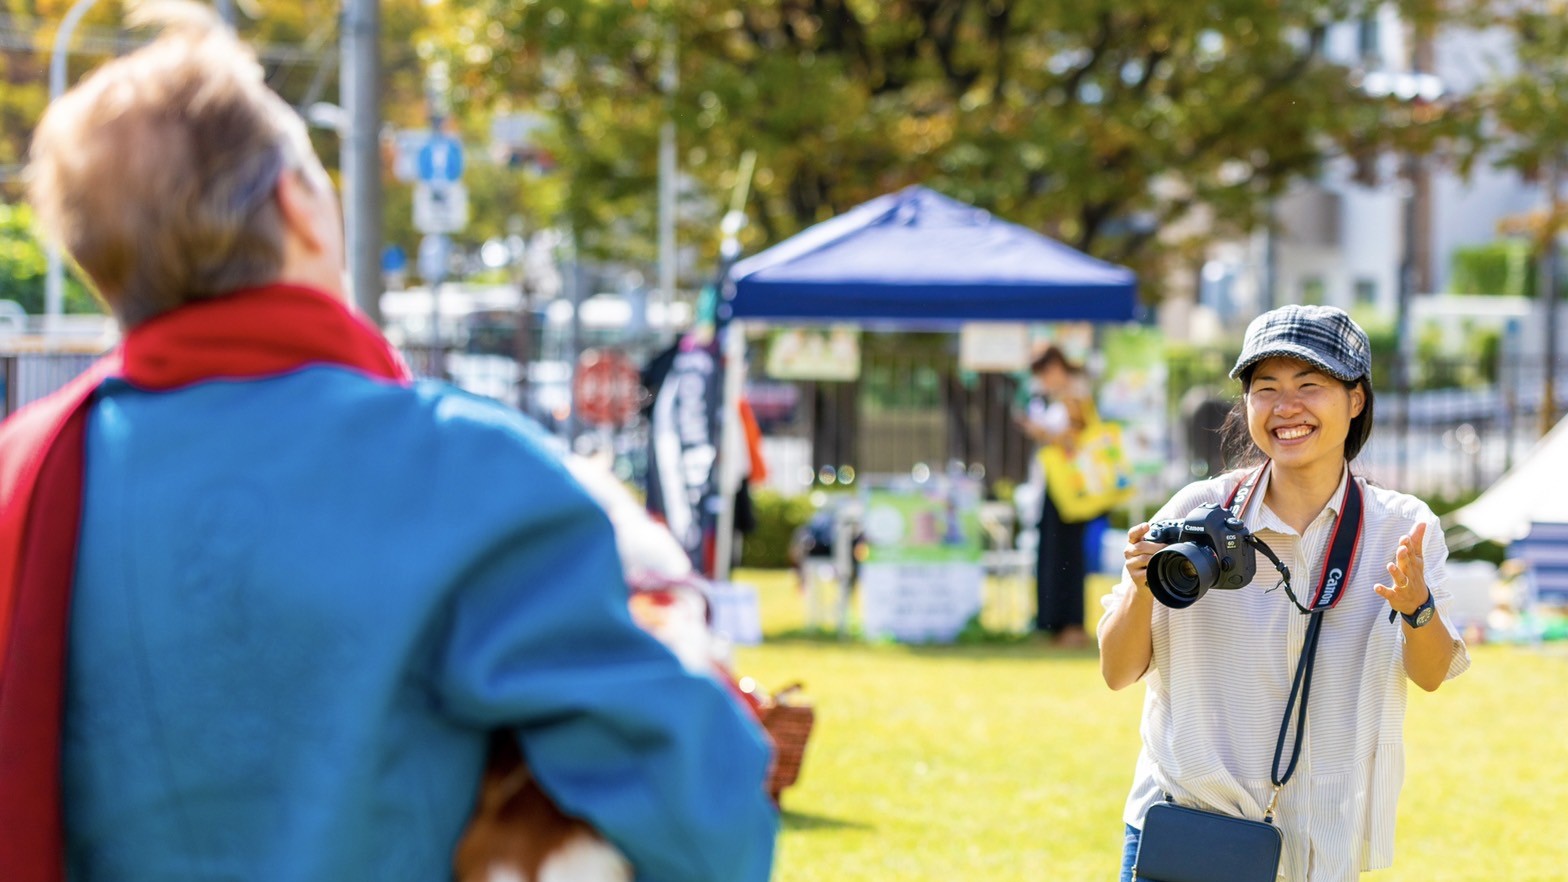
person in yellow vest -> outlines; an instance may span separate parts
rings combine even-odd
[[[1081,648],[1089,643],[1084,628],[1084,590],[1086,567],[1084,544],[1085,523],[1066,521],[1053,502],[1047,485],[1041,495],[1036,565],[1036,605],[1035,630],[1053,645],[1068,648]],[[1031,377],[1041,397],[1031,402],[1027,415],[1018,421],[1021,429],[1039,445],[1059,445],[1071,451],[1089,419],[1093,407],[1086,372],[1055,344],[1047,343],[1036,350],[1030,366]]]

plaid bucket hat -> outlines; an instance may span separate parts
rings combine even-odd
[[[1368,336],[1347,313],[1337,307],[1293,304],[1281,307],[1260,315],[1250,323],[1246,333],[1242,352],[1229,376],[1235,379],[1254,364],[1272,357],[1283,356],[1305,361],[1344,381],[1353,381],[1370,375],[1370,344]]]

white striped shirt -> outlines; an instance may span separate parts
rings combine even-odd
[[[1426,579],[1444,623],[1449,623],[1445,540],[1435,515],[1416,497],[1363,484],[1363,529],[1344,598],[1324,614],[1300,762],[1282,792],[1275,820],[1286,836],[1281,875],[1293,881],[1340,882],[1392,863],[1396,803],[1404,774],[1402,734],[1408,684],[1403,661],[1404,629],[1372,585],[1390,583],[1385,565],[1393,560],[1400,539],[1418,523],[1427,523],[1423,553]],[[1269,590],[1280,580],[1272,564],[1259,554],[1254,583],[1239,590],[1212,590],[1186,610],[1172,610],[1155,603],[1152,621],[1153,658],[1147,675],[1142,728],[1143,745],[1124,815],[1127,824],[1141,829],[1145,811],[1168,791],[1179,803],[1261,820],[1272,791],[1270,768],[1279,728],[1309,618],[1294,607],[1283,590]],[[1266,476],[1244,512],[1244,521],[1289,567],[1295,592],[1307,603],[1321,576],[1329,538],[1346,490],[1345,478],[1325,509],[1301,536],[1265,506]],[[1243,475],[1235,473],[1184,487],[1155,517],[1180,518],[1202,503],[1224,503]],[[1448,624],[1456,648],[1447,678],[1463,673],[1470,661],[1459,633]],[[1122,582],[1104,602],[1108,611],[1132,588],[1124,570]],[[1280,771],[1288,761],[1291,743],[1287,741]]]

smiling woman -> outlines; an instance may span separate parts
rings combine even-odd
[[[1431,509],[1412,496],[1368,484],[1349,468],[1371,433],[1373,406],[1369,338],[1344,312],[1329,306],[1286,306],[1255,319],[1231,376],[1241,382],[1241,395],[1226,426],[1240,470],[1182,489],[1154,518],[1192,523],[1214,505],[1228,510],[1234,530],[1273,550],[1286,592],[1275,592],[1272,575],[1236,590],[1213,592],[1189,607],[1169,608],[1148,586],[1149,559],[1169,545],[1151,540],[1148,523],[1130,529],[1123,580],[1107,599],[1099,627],[1102,675],[1114,690],[1149,676],[1141,756],[1123,817],[1126,827],[1123,879],[1133,877],[1148,810],[1162,801],[1275,825],[1284,836],[1279,872],[1293,882],[1346,879],[1391,864],[1395,807],[1405,768],[1402,743],[1407,681],[1430,691],[1468,667],[1469,655],[1447,616],[1446,545]],[[1290,717],[1300,671],[1314,671],[1310,716]],[[1234,554],[1236,536],[1221,533],[1222,554]],[[1284,736],[1295,728],[1295,749]]]
[[[1318,473],[1324,481],[1337,484],[1339,473],[1347,460],[1346,443],[1351,421],[1361,414],[1368,396],[1363,390],[1364,380],[1338,381],[1313,363],[1288,356],[1273,356],[1244,371],[1244,403],[1248,432],[1253,443],[1280,473],[1288,469],[1306,474]]]
[[[1364,333],[1344,312],[1328,307],[1287,307],[1269,316],[1315,314],[1324,310],[1332,326],[1319,336],[1320,351],[1289,338],[1296,320],[1286,320],[1266,339],[1249,339],[1248,348],[1230,375],[1241,381],[1243,392],[1221,429],[1229,461],[1241,467],[1255,466],[1274,456],[1275,441],[1286,447],[1313,435],[1312,449],[1332,453],[1342,444],[1344,462],[1353,461],[1369,439],[1374,421],[1374,396],[1370,373],[1370,346]],[[1343,402],[1349,407],[1343,422],[1324,426],[1312,415],[1330,406],[1324,417],[1340,413],[1333,405],[1341,401],[1340,389],[1344,391]]]

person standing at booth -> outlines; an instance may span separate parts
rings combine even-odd
[[[1084,627],[1084,591],[1086,575],[1085,523],[1065,520],[1051,499],[1048,475],[1041,497],[1036,563],[1036,633],[1048,639],[1052,645],[1067,648],[1082,648],[1089,642]],[[1040,446],[1055,445],[1071,451],[1089,419],[1093,405],[1085,371],[1054,344],[1046,344],[1037,350],[1030,364],[1031,379],[1043,398],[1032,403],[1028,414],[1018,422],[1023,431]]]

